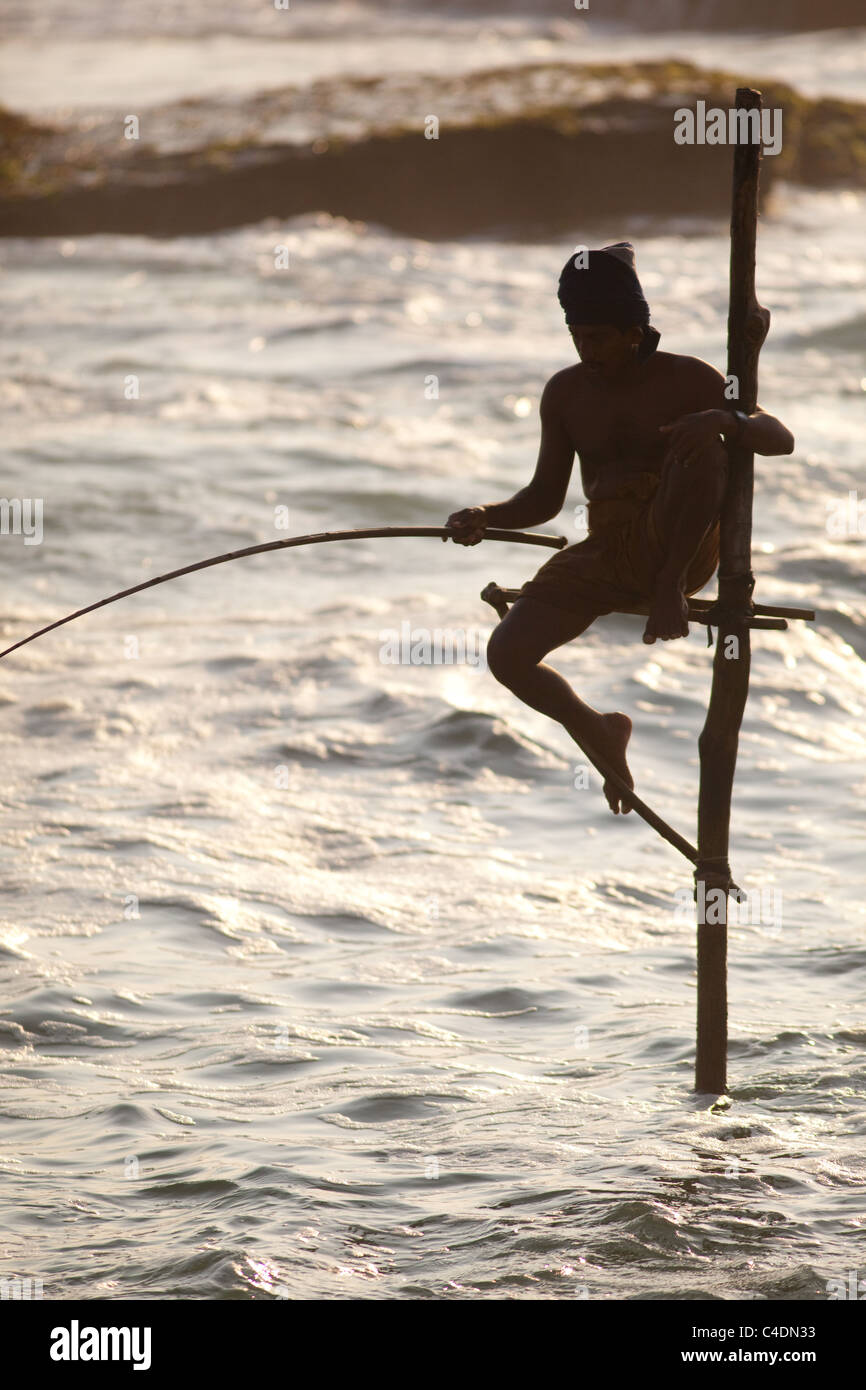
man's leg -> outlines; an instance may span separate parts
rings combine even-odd
[[[603,714],[583,702],[559,673],[540,662],[548,652],[574,639],[590,626],[597,614],[588,604],[581,612],[567,611],[524,595],[518,599],[492,633],[487,646],[487,664],[494,676],[525,703],[561,724],[580,747],[585,744],[630,786],[634,785],[624,756],[633,725],[628,716],[620,712]],[[605,795],[614,814],[632,810],[614,788],[605,783]]]
[[[697,458],[686,465],[668,455],[659,489],[651,504],[657,532],[665,548],[664,560],[656,578],[643,640],[649,644],[657,638],[667,640],[688,634],[687,604],[684,592],[684,581],[690,563],[708,530],[718,518],[727,480],[727,451],[720,441],[705,446]]]

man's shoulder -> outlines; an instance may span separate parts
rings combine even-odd
[[[711,364],[702,359],[693,356],[657,351],[650,360],[655,362],[659,370],[667,376],[685,380],[715,382],[725,380],[723,374]]]
[[[570,365],[558,371],[551,376],[546,383],[542,393],[542,408],[549,407],[556,407],[573,394],[585,372],[582,364],[578,362]]]
[[[585,370],[582,363],[575,362],[554,373],[548,380],[545,389],[551,388],[555,390],[565,388],[579,378]]]

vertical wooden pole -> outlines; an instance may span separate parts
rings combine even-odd
[[[750,666],[750,634],[748,624],[754,580],[751,571],[751,535],[753,483],[753,452],[730,444],[728,485],[721,512],[719,594],[715,616],[718,628],[709,707],[700,740],[700,783],[698,817],[698,861],[695,873],[697,908],[697,1021],[695,1091],[723,1093],[727,1087],[727,910],[732,877],[728,860],[731,799],[738,746],[738,736],[748,693]],[[739,142],[734,149],[727,374],[738,382],[735,407],[750,415],[757,405],[758,357],[769,327],[769,312],[757,303],[755,291],[755,260],[761,144]],[[736,96],[736,108],[761,112],[761,93],[741,87]]]

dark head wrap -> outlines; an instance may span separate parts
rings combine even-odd
[[[633,245],[628,242],[622,242],[582,255],[572,255],[563,269],[559,280],[558,297],[568,324],[610,324],[620,329],[642,325],[645,333],[637,356],[642,360],[656,350],[660,337],[658,331],[650,326],[650,311],[636,272]]]

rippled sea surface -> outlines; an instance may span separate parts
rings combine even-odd
[[[694,1094],[694,929],[681,903],[690,868],[634,817],[613,819],[565,733],[516,701],[479,665],[389,664],[382,646],[403,625],[487,635],[493,615],[477,596],[488,579],[518,586],[546,559],[543,551],[492,542],[467,551],[426,539],[355,542],[257,557],[194,575],[84,618],[0,662],[0,738],[3,768],[0,987],[2,1229],[0,1274],[43,1278],[46,1298],[687,1298],[816,1299],[862,1260],[866,1179],[866,915],[863,904],[866,653],[864,543],[849,496],[862,486],[866,205],[861,195],[780,190],[761,228],[759,289],[775,320],[762,360],[762,403],[795,431],[795,455],[757,461],[755,556],[759,600],[815,607],[817,622],[754,635],[752,681],[734,796],[732,867],[754,910],[730,930],[730,1106]],[[540,387],[572,354],[553,291],[568,246],[411,241],[323,215],[200,239],[0,242],[6,335],[1,393],[11,427],[3,493],[45,499],[43,544],[1,537],[3,645],[82,603],[199,558],[289,534],[362,525],[440,524],[455,507],[508,497],[534,467]],[[711,676],[703,628],[677,644],[644,648],[640,619],[608,617],[552,660],[593,704],[634,716],[633,769],[644,796],[693,839],[699,734]],[[631,234],[663,347],[724,363],[727,229],[645,224],[586,228],[591,245]],[[578,473],[562,515],[544,529],[577,538]],[[289,269],[274,270],[274,245],[289,246]]]

